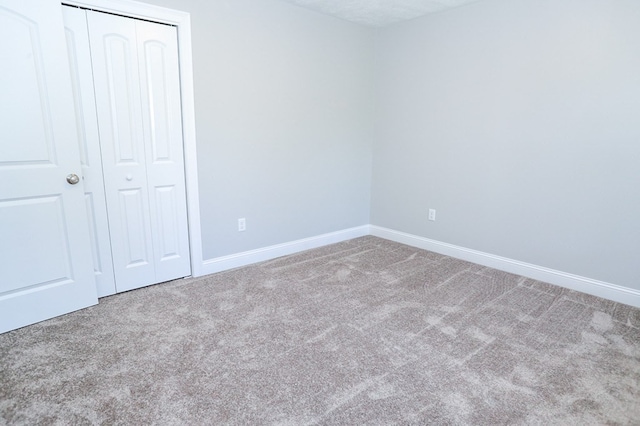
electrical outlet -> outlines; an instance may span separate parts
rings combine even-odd
[[[428,220],[431,221],[435,221],[436,219],[436,210],[434,209],[429,209],[428,214]]]
[[[239,218],[238,221],[238,231],[241,232],[242,232],[246,230],[246,219],[244,218]]]

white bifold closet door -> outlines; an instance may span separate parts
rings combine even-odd
[[[177,34],[176,27],[93,11],[64,7],[66,29],[71,57],[77,109],[82,117],[77,124],[83,142],[86,188],[90,220],[95,226],[93,230],[94,267],[100,297],[190,275],[190,264],[186,202],[178,59]]]
[[[63,6],[63,13],[71,77],[76,118],[76,128],[78,136],[85,196],[85,203],[89,226],[89,233],[94,274],[99,298],[116,292],[114,272],[112,262],[108,220],[104,186],[97,118],[95,111],[95,103],[92,68],[90,60],[90,48],[86,22],[86,16],[83,10]]]

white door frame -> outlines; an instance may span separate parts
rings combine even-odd
[[[61,0],[61,4],[65,4],[142,19],[173,25],[177,27],[178,39],[181,97],[183,124],[183,135],[187,202],[191,265],[191,272],[193,277],[204,275],[199,199],[196,146],[195,116],[190,15],[189,13],[131,0]]]

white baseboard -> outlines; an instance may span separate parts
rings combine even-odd
[[[249,251],[211,259],[203,261],[198,276],[210,274],[269,260],[303,251],[328,245],[367,235],[371,235],[446,255],[537,280],[640,308],[640,291],[626,287],[564,272],[446,243],[374,225],[365,225],[357,227]]]
[[[256,263],[295,253],[336,243],[359,237],[369,235],[370,233],[368,225],[352,228],[299,240],[230,255],[211,259],[203,261],[202,267],[198,276],[210,274]]]
[[[519,261],[441,242],[381,227],[370,225],[370,231],[371,235],[453,257],[541,281],[636,307],[640,307],[640,291],[634,289],[575,275]]]

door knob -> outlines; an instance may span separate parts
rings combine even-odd
[[[69,174],[66,178],[67,182],[72,185],[79,183],[80,179],[77,174]]]

